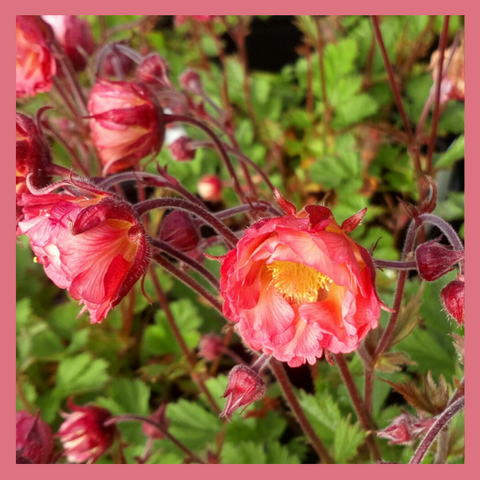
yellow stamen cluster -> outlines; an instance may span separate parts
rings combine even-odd
[[[332,280],[312,267],[297,263],[288,261],[275,261],[266,267],[272,274],[271,284],[273,284],[277,292],[287,300],[293,303],[298,303],[315,302],[319,297],[319,293],[328,294]]]

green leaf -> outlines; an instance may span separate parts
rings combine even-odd
[[[377,113],[379,106],[375,99],[366,94],[357,94],[346,102],[338,106],[335,112],[334,127],[341,128],[357,123],[366,118]]]
[[[287,424],[286,420],[273,411],[269,411],[264,418],[256,418],[252,417],[246,418],[243,414],[242,416],[237,413],[232,417],[232,421],[227,426],[227,439],[232,442],[249,441],[255,441],[261,438],[265,443],[269,443],[279,439],[285,430]]]
[[[224,464],[263,464],[267,463],[267,457],[264,450],[263,445],[252,442],[242,442],[233,444],[233,443],[226,442],[222,450],[221,457],[221,462]]]
[[[266,464],[301,464],[300,458],[296,455],[290,452],[287,446],[281,445],[277,442],[270,443],[270,442],[266,444],[267,450],[267,455]]]
[[[453,165],[453,163],[465,157],[465,136],[461,135],[450,145],[449,149],[438,158],[435,162],[435,168],[448,168]]]
[[[221,427],[221,422],[217,416],[209,412],[197,403],[190,402],[182,399],[175,403],[169,403],[167,410],[167,417],[171,420],[170,428],[170,432],[189,447],[195,450],[199,450],[205,447],[209,443],[213,443],[215,438]]]
[[[333,453],[334,458],[337,463],[346,463],[351,458],[356,455],[357,449],[362,442],[365,436],[365,432],[361,430],[360,426],[358,424],[350,425],[348,419],[343,418],[336,424]]]
[[[107,369],[108,365],[106,361],[102,359],[93,359],[89,353],[83,353],[72,357],[63,359],[59,364],[57,374],[55,392],[61,398],[68,396],[101,389],[108,379]]]

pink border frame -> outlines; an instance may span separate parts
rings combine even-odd
[[[466,14],[467,59],[470,51],[475,52],[480,44],[480,28],[473,26],[476,8],[473,2],[458,0],[454,2],[442,0],[424,2],[405,0],[398,4],[381,1],[356,2],[352,0],[334,3],[308,0],[296,0],[293,4],[270,1],[244,0],[239,4],[229,4],[224,0],[177,0],[172,4],[162,6],[162,2],[149,0],[132,8],[131,4],[122,5],[111,0],[100,5],[98,1],[86,0],[76,4],[55,0],[34,1],[28,0],[15,4],[7,1],[3,4],[0,20],[3,58],[8,57],[14,48],[13,14],[73,13],[78,14],[152,14],[161,10],[165,14],[224,13],[239,14],[353,14],[362,12],[384,14],[422,14],[434,12]],[[3,478],[12,479],[59,479],[68,476],[68,480],[84,479],[83,467],[78,465],[60,466],[53,465],[19,466],[14,464],[13,437],[15,433],[14,408],[15,306],[14,302],[15,292],[14,282],[5,276],[1,280],[2,303],[4,316],[4,331],[0,356],[6,367],[2,378],[6,387],[6,394],[0,397],[0,410],[2,430],[0,437],[0,450]],[[408,472],[396,465],[382,466],[358,465],[220,465],[216,466],[186,465],[143,465],[142,472],[145,476],[189,478],[192,474],[197,478],[229,478],[233,480],[242,479],[245,475],[272,476],[281,479],[300,474],[319,478],[323,477],[348,478],[359,475],[374,478],[387,476],[389,480],[404,479],[405,473],[413,478],[420,478],[419,467],[410,467]],[[468,421],[466,449],[467,464],[454,467],[429,466],[429,474],[441,479],[454,473],[452,469],[461,469],[462,478],[478,478],[474,464],[476,446],[473,433],[480,430],[479,414],[473,408],[468,411]],[[474,183],[480,176],[479,155],[480,147],[469,141],[466,146],[471,160],[466,177],[467,189],[467,217],[471,218],[467,223],[468,239],[480,236],[480,223],[475,223]],[[480,84],[480,62],[474,60],[476,54],[472,53],[471,62],[467,62],[467,83],[473,87],[469,91],[466,128],[468,138],[474,138],[474,105],[479,106],[479,94],[473,86]],[[475,295],[475,287],[480,287],[480,282],[467,274],[467,299],[467,317],[471,318],[469,328],[470,339],[479,335],[480,320],[475,318],[473,299]],[[134,466],[112,465],[94,465],[89,468],[89,479],[97,479],[106,474],[115,475],[116,480],[129,480],[133,472],[126,471]],[[3,114],[0,118],[5,160],[2,160],[13,170],[14,147],[11,138],[11,121]],[[13,246],[13,239],[10,233],[0,236],[2,251],[8,252],[3,257],[4,271],[14,272],[15,255],[8,253]],[[13,72],[11,77],[0,76],[2,106],[13,100]],[[473,272],[473,264],[480,266],[480,253],[476,253],[476,246],[467,249],[468,264]],[[478,404],[480,388],[472,381],[469,390],[469,398],[472,406]],[[468,366],[480,365],[480,351],[467,349]],[[6,206],[9,220],[3,230],[7,233],[13,225],[13,207]],[[0,194],[6,205],[10,204],[12,196],[9,189],[0,189]]]

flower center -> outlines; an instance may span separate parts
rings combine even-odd
[[[275,261],[266,267],[272,274],[272,283],[278,293],[288,301],[296,303],[315,302],[319,300],[324,300],[328,294],[332,281],[330,278],[311,267],[299,263],[287,261]]]

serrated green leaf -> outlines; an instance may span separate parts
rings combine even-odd
[[[277,442],[270,442],[266,444],[267,451],[267,455],[266,464],[299,464],[300,460],[298,456],[290,452],[287,446],[281,445]]]
[[[342,104],[337,107],[335,114],[334,125],[338,128],[342,128],[357,123],[366,118],[377,113],[379,107],[378,104],[374,98],[366,94],[357,94],[348,100],[348,102]]]
[[[222,464],[263,464],[267,463],[267,457],[263,445],[252,442],[242,442],[233,444],[233,443],[226,442],[222,450],[221,457]]]
[[[106,361],[102,359],[92,359],[91,355],[87,353],[83,353],[72,357],[63,359],[59,364],[57,373],[56,382],[55,393],[61,398],[68,396],[101,389],[108,379],[107,369],[108,365]]]
[[[436,168],[449,168],[455,162],[465,157],[465,136],[461,135],[452,143],[446,152],[439,156],[437,160],[435,160],[434,164]]]
[[[362,443],[365,436],[365,432],[361,430],[360,426],[358,424],[351,425],[347,419],[343,418],[336,425],[333,451],[333,455],[336,463],[345,463],[356,454],[358,446]]]

